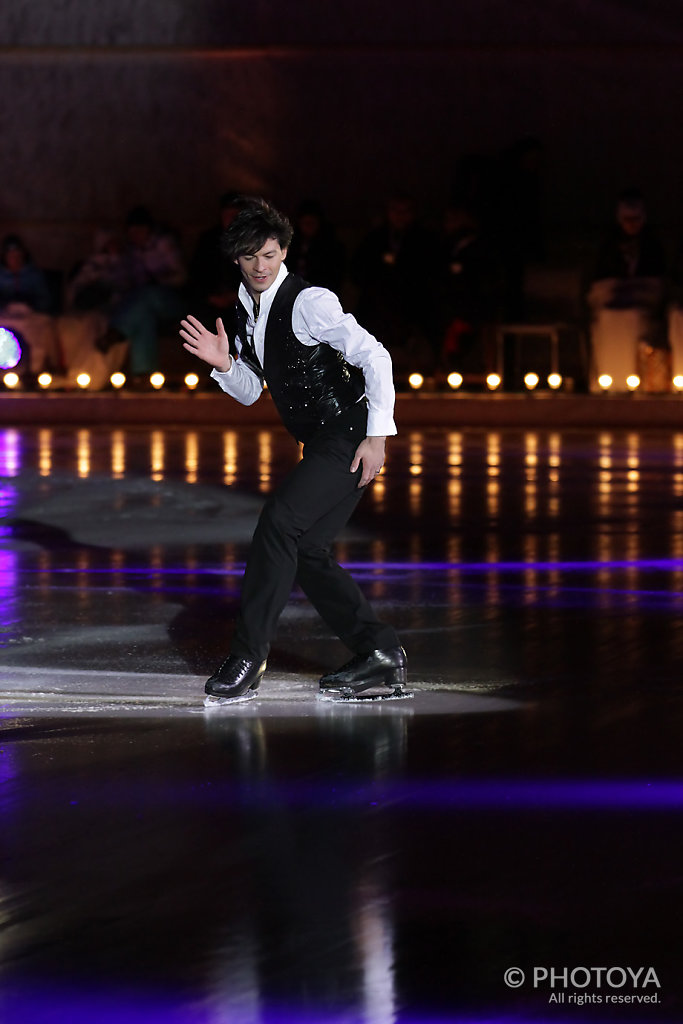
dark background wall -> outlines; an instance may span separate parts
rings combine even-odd
[[[435,220],[448,199],[456,160],[467,152],[495,153],[522,135],[533,134],[544,143],[544,213],[557,239],[593,229],[610,216],[615,190],[636,183],[646,191],[655,221],[674,234],[682,220],[683,114],[683,3],[678,0],[518,0],[514,5],[498,0],[369,0],[353,2],[188,0],[14,0],[0,9],[0,132],[2,161],[0,228],[21,227],[43,262],[65,267],[85,249],[95,224],[117,221],[133,203],[143,202],[182,230],[189,244],[197,229],[213,219],[217,195],[227,187],[266,193],[290,209],[303,196],[318,196],[348,236],[361,230],[391,191],[405,188],[420,197],[425,215]]]

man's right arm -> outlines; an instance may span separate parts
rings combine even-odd
[[[264,387],[259,377],[240,360],[234,358],[230,355],[228,338],[221,318],[216,321],[216,334],[212,333],[193,316],[189,316],[186,320],[181,321],[180,335],[183,339],[183,347],[212,367],[211,377],[216,380],[222,390],[244,405],[253,404],[260,396]]]

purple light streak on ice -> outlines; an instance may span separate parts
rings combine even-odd
[[[385,569],[391,571],[413,569],[425,572],[460,570],[470,572],[521,572],[531,570],[539,571],[592,572],[607,569],[630,570],[628,569],[671,571],[683,569],[683,559],[639,559],[641,560],[571,561],[539,562],[525,561],[459,562],[344,562],[345,568],[353,570]]]
[[[189,1005],[180,998],[176,1001],[168,991],[158,995],[145,991],[121,995],[120,989],[108,990],[103,987],[97,991],[63,990],[45,987],[34,981],[30,990],[9,991],[0,1004],[7,1013],[7,1020],[25,1021],[29,1024],[54,1024],[58,1021],[67,1021],[71,1024],[174,1024],[207,1024],[214,1017],[202,1003],[207,994],[198,991],[195,1005]],[[350,1019],[347,1006],[330,1009],[278,1005],[269,1007],[262,1002],[258,1014],[259,1024],[333,1024]],[[535,1020],[548,1020],[531,1011],[522,1018],[514,1009],[509,1016],[496,1011],[478,1015],[457,1013],[457,1017],[426,1014],[414,1010],[398,1011],[392,1018],[396,1024],[452,1024],[456,1019],[459,1024],[518,1024],[523,1019],[529,1024]],[[565,1024],[566,1018],[553,1017],[553,1024]],[[371,1020],[359,1013],[353,1015],[353,1020]],[[591,1019],[582,1014],[581,1021],[591,1024]]]
[[[198,992],[193,1004],[179,995],[177,999],[167,990],[162,994],[144,990],[122,994],[120,989],[108,990],[103,986],[97,990],[56,988],[43,985],[34,979],[19,991],[10,989],[0,1001],[8,1020],[24,1021],[28,1024],[54,1024],[58,1021],[67,1021],[71,1024],[173,1024],[207,1024],[214,1017],[202,1003],[211,993]],[[330,1010],[286,1005],[266,1006],[261,995],[261,1006],[258,1013],[259,1024],[337,1024],[342,1019],[349,1019],[345,1006]],[[395,1016],[395,1024],[452,1024],[454,1018],[421,1014],[415,1011],[404,1011]],[[513,1024],[520,1017],[495,1014],[478,1016],[458,1014],[458,1024]],[[354,1014],[353,1020],[362,1019]],[[554,1024],[563,1024],[555,1019]]]
[[[18,588],[18,556],[16,552],[11,550],[0,550],[0,647],[3,646],[4,635],[8,633],[11,627],[16,624],[16,599]]]
[[[537,811],[639,813],[679,813],[683,807],[683,780],[585,779],[526,780],[522,779],[413,779],[350,783],[320,780],[286,780],[248,776],[242,779],[183,785],[179,783],[169,785],[137,782],[134,794],[118,781],[70,793],[70,798],[83,805],[105,799],[114,803],[138,799],[141,792],[157,805],[170,804],[212,807],[238,806],[244,803],[269,805],[274,802],[296,807],[376,808],[382,810],[420,812]],[[51,785],[46,779],[41,791],[45,799],[51,794]],[[54,782],[55,800],[62,799],[61,783]]]
[[[615,570],[683,571],[683,559],[643,559],[637,560],[532,562],[521,561],[461,562],[387,562],[383,561],[357,562],[346,561],[342,563],[345,568],[352,571],[370,572],[374,571],[401,572],[408,570],[422,572],[440,572],[455,571],[479,573],[498,572],[552,571],[575,572],[593,572],[606,569]],[[125,574],[147,575],[151,572],[167,575],[236,575],[244,572],[245,562],[234,562],[227,566],[179,567],[164,566],[152,569],[147,566],[129,566],[116,570]],[[49,570],[53,572],[68,574],[77,572],[81,574],[84,570],[67,567]],[[112,572],[107,567],[87,570],[91,574]]]
[[[341,563],[357,578],[369,583],[379,581],[385,572],[388,582],[400,582],[399,576],[407,577],[414,573],[439,575],[457,571],[461,578],[461,586],[468,586],[466,578],[496,574],[514,576],[531,571],[594,574],[599,571],[621,572],[630,570],[668,573],[683,570],[683,559],[645,559],[637,560],[550,562],[421,562],[347,562]],[[506,584],[500,583],[501,590],[541,594],[552,591],[554,598],[600,594],[631,600],[637,598],[654,605],[682,601],[683,595],[678,589],[667,587],[661,589],[607,586],[602,582],[584,586],[568,586],[566,582],[549,584],[549,582],[524,579]],[[188,568],[181,566],[165,566],[152,569],[147,566],[128,566],[117,571],[125,578],[156,577],[151,589],[168,593],[181,593],[190,589],[196,593],[225,593],[225,587],[219,589],[195,582],[189,585],[174,586],[162,583],[163,579],[190,575],[198,579],[239,577],[243,576],[245,562],[237,562],[224,566],[208,566]],[[71,567],[50,569],[54,575],[82,575],[84,571]],[[105,568],[95,568],[85,571],[92,576],[110,574],[112,570]],[[448,585],[450,581],[444,577],[441,584]]]

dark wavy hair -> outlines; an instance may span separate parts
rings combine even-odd
[[[240,197],[235,204],[241,209],[222,237],[222,249],[228,259],[234,260],[244,255],[252,255],[264,246],[269,239],[275,238],[283,250],[288,248],[293,234],[293,228],[288,218],[277,210],[262,197]]]

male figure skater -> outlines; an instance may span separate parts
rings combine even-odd
[[[379,621],[352,577],[336,563],[330,550],[333,540],[346,523],[366,487],[383,468],[386,436],[396,434],[393,418],[394,393],[389,352],[342,309],[337,297],[327,289],[312,286],[287,271],[285,260],[293,229],[287,218],[262,199],[247,200],[222,239],[226,255],[238,264],[242,277],[237,306],[237,337],[230,342],[219,318],[214,334],[192,315],[180,323],[184,347],[214,368],[211,374],[223,390],[246,406],[258,400],[265,382],[285,426],[303,446],[303,458],[267,500],[254,533],[243,580],[240,615],[236,623],[229,656],[205,684],[210,704],[254,696],[265,670],[271,639],[295,581],[327,624],[355,654],[347,664],[320,679],[320,690],[334,696],[401,696],[406,676],[406,657],[393,628]]]

